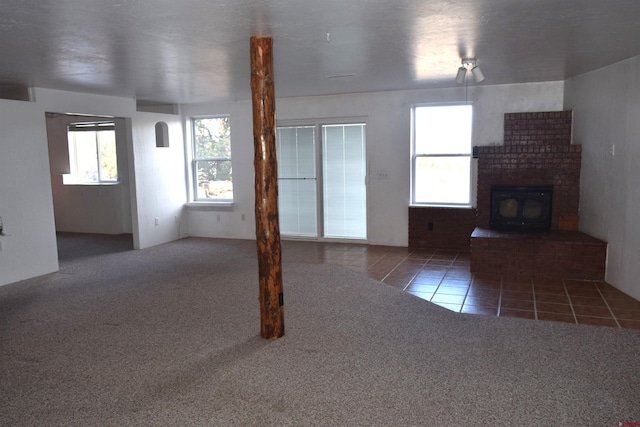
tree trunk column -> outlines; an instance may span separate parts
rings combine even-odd
[[[268,37],[251,37],[251,81],[253,118],[255,185],[255,205],[256,231],[259,271],[259,292],[261,319],[261,337],[268,339],[275,339],[284,336],[283,294],[280,235],[278,213],[277,166],[275,132],[275,106],[272,49],[272,39]]]

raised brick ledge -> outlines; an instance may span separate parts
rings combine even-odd
[[[577,231],[569,231],[553,230],[548,232],[534,233],[527,233],[495,230],[477,227],[472,233],[471,238],[502,239],[526,241],[534,242],[539,241],[560,242],[571,245],[586,245],[606,247],[607,243],[584,233]]]
[[[472,233],[471,240],[470,268],[472,273],[482,275],[499,275],[507,277],[568,279],[583,280],[604,280],[607,243],[579,231],[553,231],[546,233],[523,233],[496,231],[477,227]]]

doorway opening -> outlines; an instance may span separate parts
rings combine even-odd
[[[132,163],[129,153],[130,129],[125,118],[47,112],[45,116],[48,142],[54,214],[59,253],[59,261],[70,253],[70,242],[82,242],[72,250],[77,254],[106,250],[110,248],[135,246],[137,230],[133,227],[132,193]],[[97,244],[93,249],[88,246],[92,236]],[[64,244],[60,240],[61,234],[66,237]]]

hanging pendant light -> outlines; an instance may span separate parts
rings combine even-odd
[[[478,83],[483,81],[485,79],[484,75],[478,66],[474,66],[476,67],[472,68],[472,73],[476,82]]]
[[[458,71],[455,79],[456,83],[460,84],[464,83],[465,78],[467,70],[464,66],[462,66],[458,68]]]

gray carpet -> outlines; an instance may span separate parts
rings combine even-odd
[[[619,422],[640,422],[640,331],[505,318],[456,314],[343,268],[325,265],[284,264],[285,312],[285,337],[274,341],[260,339],[256,252],[221,240],[191,238],[144,250],[107,253],[64,261],[60,272],[0,288],[0,425],[135,426],[539,426],[612,426]]]

